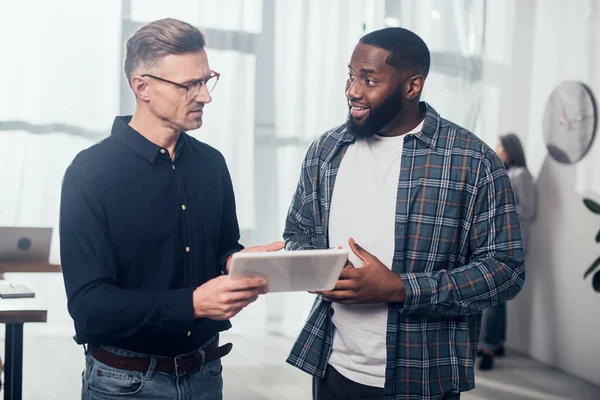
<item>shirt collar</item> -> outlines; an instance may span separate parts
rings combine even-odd
[[[119,116],[115,118],[111,132],[112,136],[113,136],[126,146],[143,157],[150,163],[154,163],[162,147],[159,146],[153,143],[129,126],[132,116]],[[181,132],[177,143],[175,147],[175,152],[177,158],[182,151],[189,151],[189,141],[185,132]]]
[[[414,135],[435,151],[437,142],[439,137],[441,125],[441,118],[435,109],[425,102],[420,102],[420,109],[425,112],[425,117],[422,129],[414,134]]]

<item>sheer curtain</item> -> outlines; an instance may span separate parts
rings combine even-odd
[[[298,181],[301,163],[311,142],[327,130],[344,123],[348,112],[347,104],[344,92],[347,75],[347,66],[356,43],[366,32],[382,28],[385,2],[381,0],[334,0],[325,2],[317,0],[277,1],[275,11],[275,132],[277,176],[275,187],[278,198],[276,211],[272,214],[277,217],[278,235],[282,234],[287,211]],[[305,293],[292,293],[284,295],[276,294],[269,295],[271,319],[280,321],[279,331],[285,335],[296,336],[302,326],[312,304],[312,295]]]
[[[0,67],[2,94],[0,98],[0,144],[6,153],[0,162],[0,226],[48,226],[54,228],[51,255],[51,262],[59,263],[58,220],[61,181],[65,170],[75,155],[108,135],[114,117],[133,103],[133,96],[123,92],[122,50],[125,39],[123,29],[166,17],[180,18],[207,30],[208,54],[211,67],[221,73],[221,79],[206,113],[204,126],[192,135],[218,148],[227,158],[236,192],[241,229],[252,229],[254,225],[254,86],[255,57],[253,53],[253,37],[261,31],[262,0],[230,0],[226,2],[202,1],[129,1],[26,0],[17,2],[0,2],[0,35],[5,58]],[[7,278],[32,286],[40,297],[48,301],[49,313],[48,324],[28,327],[28,331],[54,335],[72,334],[72,323],[67,313],[62,276],[58,274],[18,274]]]
[[[77,1],[64,0],[60,2],[29,1],[0,3],[0,34],[3,38],[3,50],[10,55],[0,66],[3,94],[0,98],[0,142],[9,157],[2,157],[0,172],[3,185],[0,200],[0,225],[56,226],[60,187],[63,172],[76,153],[107,134],[112,120],[119,108],[118,87],[120,57],[119,49],[121,16],[121,7],[116,2],[83,4]],[[55,240],[52,250],[58,250]]]
[[[4,54],[9,56],[0,65],[1,92],[0,103],[0,143],[6,154],[0,161],[1,192],[0,197],[0,226],[47,226],[55,228],[52,242],[51,261],[58,262],[58,214],[61,181],[65,169],[77,153],[107,135],[112,119],[119,109],[119,85],[121,5],[116,2],[83,2],[67,0],[49,1],[0,2],[0,35]],[[21,274],[6,278],[25,283],[36,291],[38,297],[47,301],[49,309],[48,324],[27,326],[27,332],[42,332],[52,334],[71,334],[71,319],[66,312],[66,301],[61,274]]]
[[[310,142],[326,131],[345,122],[348,110],[344,92],[347,75],[347,66],[356,43],[367,32],[383,27],[384,1],[372,1],[354,0],[348,1],[338,0],[323,2],[316,0],[307,0],[296,2],[276,2],[275,65],[275,136],[281,139],[295,138],[294,145],[281,145],[277,151],[279,196],[280,227],[282,232],[286,213],[300,173],[300,165]]]
[[[482,100],[483,86],[481,82],[484,38],[485,2],[473,0],[455,1],[433,0],[387,0],[386,21],[388,25],[404,27],[417,33],[427,44],[431,53],[431,69],[424,88],[423,100],[428,101],[443,117],[475,132],[480,114],[480,104]]]

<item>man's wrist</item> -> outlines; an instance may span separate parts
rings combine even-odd
[[[197,297],[201,296],[200,295],[200,287],[198,287],[193,291],[192,295],[192,299],[193,309],[194,319],[197,319],[205,317],[204,316],[203,314],[200,306],[201,302]]]
[[[393,288],[390,298],[390,303],[403,303],[406,299],[406,289],[403,281],[401,277],[397,275],[397,281],[395,278]]]
[[[231,253],[226,259],[221,271],[223,275],[227,275],[229,272],[229,262],[235,253]]]

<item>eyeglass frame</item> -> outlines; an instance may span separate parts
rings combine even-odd
[[[196,86],[199,90],[203,84],[208,88],[207,84],[209,80],[216,77],[217,81],[215,82],[215,86],[210,90],[208,90],[209,94],[216,86],[220,77],[220,73],[210,69],[211,74],[209,77],[197,80],[194,83],[186,85],[172,81],[150,74],[142,74],[141,77],[148,77],[167,83],[171,84],[178,87],[186,90],[186,99],[189,100],[188,95]],[[196,97],[198,94],[196,92]]]

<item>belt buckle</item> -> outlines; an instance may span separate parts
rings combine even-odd
[[[182,376],[188,371],[184,371],[180,373],[179,368],[178,360],[180,360],[184,358],[184,355],[179,355],[175,357],[174,356],[174,361],[175,375],[178,377]]]

